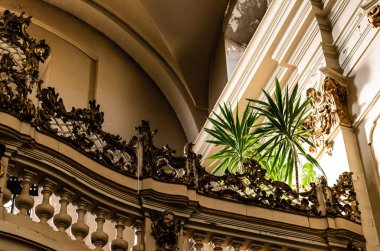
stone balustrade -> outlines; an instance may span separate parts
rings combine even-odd
[[[316,215],[262,205],[249,202],[245,203],[204,193],[187,184],[168,182],[150,177],[131,177],[107,168],[93,160],[77,152],[75,148],[69,147],[64,143],[34,130],[24,122],[4,113],[0,113],[3,119],[0,124],[0,134],[1,142],[7,148],[2,158],[2,165],[5,171],[0,180],[2,195],[2,204],[8,203],[14,196],[8,188],[6,180],[20,178],[22,186],[20,194],[15,196],[15,204],[19,214],[11,214],[3,208],[0,220],[14,226],[17,231],[12,232],[12,228],[2,229],[0,223],[0,231],[7,231],[21,239],[30,239],[58,250],[129,250],[162,250],[165,245],[182,250],[323,250],[332,246],[337,250],[345,250],[348,242],[352,239],[357,246],[364,247],[364,241],[360,224],[354,220],[338,215],[328,214],[329,206],[327,202],[333,200],[335,190],[324,190],[324,184],[316,186],[317,196],[322,198],[323,207],[318,203],[317,208],[321,213]],[[29,192],[32,186],[38,186],[38,199],[33,199]],[[43,236],[52,236],[56,243],[50,244]],[[28,229],[39,232],[38,236],[28,235]],[[28,138],[21,130],[31,132]]]

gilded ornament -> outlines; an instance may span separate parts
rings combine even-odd
[[[337,125],[349,127],[351,126],[349,118],[347,106],[347,91],[345,87],[341,85],[335,80],[329,77],[326,77],[322,86],[321,91],[318,91],[313,88],[308,88],[306,95],[311,101],[312,109],[312,113],[309,119],[304,125],[312,130],[312,136],[314,143],[318,148],[321,147],[325,148],[330,155],[332,151],[332,142],[328,142],[327,138]]]
[[[380,26],[380,5],[375,5],[372,9],[371,8],[367,14],[367,16],[369,21],[374,27],[379,28]]]

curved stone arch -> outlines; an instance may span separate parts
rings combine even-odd
[[[131,27],[103,8],[88,1],[44,1],[56,7],[75,16],[96,29],[113,41],[138,63],[143,70],[152,78],[169,102],[176,114],[186,134],[187,139],[191,141],[196,138],[200,124],[198,121],[205,117],[205,111],[196,108],[195,102],[185,84],[182,76],[170,58],[164,57],[147,41],[141,36]],[[87,13],[77,10],[81,10],[85,8]],[[80,9],[77,5],[81,5]],[[93,17],[96,13],[96,18]],[[100,27],[99,23],[103,24]]]

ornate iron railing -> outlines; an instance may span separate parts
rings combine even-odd
[[[316,215],[325,214],[333,216],[341,216],[356,221],[360,221],[360,214],[353,186],[351,173],[345,173],[341,175],[336,186],[328,187],[326,181],[322,179],[319,184],[310,184],[310,190],[305,192],[297,192],[284,183],[265,178],[265,171],[254,161],[247,163],[247,172],[240,174],[226,174],[222,176],[216,176],[209,173],[200,164],[201,156],[193,152],[191,143],[186,144],[183,156],[174,156],[175,152],[168,147],[158,148],[154,145],[154,136],[157,131],[151,131],[148,121],[142,121],[141,125],[136,127],[137,135],[126,141],[119,136],[103,131],[102,126],[104,119],[104,115],[95,101],[89,101],[89,108],[74,108],[70,111],[66,110],[64,103],[53,87],[42,88],[42,82],[38,77],[38,66],[48,58],[50,49],[44,40],[38,41],[29,37],[25,30],[30,23],[31,18],[5,11],[0,19],[0,111],[9,113],[23,121],[29,122],[38,130],[67,143],[91,158],[106,166],[131,177],[145,178],[149,177],[166,182],[172,182],[184,184],[202,194],[272,208],[310,215]],[[142,174],[137,171],[137,147],[142,147]],[[318,196],[318,186],[324,195]],[[325,210],[321,210],[321,204],[325,205]]]

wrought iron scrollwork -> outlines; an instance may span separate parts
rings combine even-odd
[[[283,182],[273,181],[265,177],[266,172],[256,161],[251,161],[246,164],[247,171],[245,173],[232,175],[229,172],[222,176],[215,176],[208,173],[203,170],[198,171],[202,173],[199,179],[198,189],[202,193],[224,198],[260,205],[268,207],[314,215],[319,215],[320,213],[317,208],[319,204],[318,203],[315,183],[311,183],[311,189],[308,191],[299,193],[295,191],[289,186]]]
[[[6,10],[0,18],[0,109],[16,116],[24,121],[30,122],[40,130],[65,140],[96,160],[111,167],[134,176],[137,168],[136,154],[133,146],[137,141],[137,137],[133,137],[129,142],[124,141],[119,135],[113,135],[102,130],[102,124],[104,120],[104,114],[100,110],[100,106],[94,101],[89,101],[89,108],[74,108],[67,112],[63,101],[53,87],[41,88],[42,82],[39,78],[39,63],[43,63],[48,57],[50,53],[50,48],[44,40],[37,41],[29,36],[26,29],[31,22],[31,17],[24,17],[24,13],[18,16]]]
[[[45,40],[36,41],[27,34],[26,29],[31,22],[31,17],[24,17],[24,13],[18,16],[6,9],[0,17],[0,110],[5,110],[25,121],[33,121],[36,115],[37,109],[31,97],[32,92],[40,82],[38,78],[38,71],[39,63],[46,60],[50,53],[50,48],[45,42]]]
[[[185,180],[188,175],[185,166],[186,160],[186,156],[175,157],[175,151],[171,149],[167,144],[161,148],[157,148],[154,144],[154,136],[157,132],[157,130],[151,130],[149,122],[143,120],[140,126],[136,127],[140,141],[141,141],[143,150],[143,176],[151,176],[155,178],[162,179],[168,181],[181,182]]]
[[[134,146],[137,141],[137,137],[132,137],[129,142],[124,141],[119,135],[113,135],[102,130],[102,125],[104,121],[104,113],[100,111],[100,106],[96,104],[95,100],[89,102],[89,108],[74,108],[70,111],[67,111],[62,100],[56,92],[54,88],[48,87],[39,91],[38,99],[40,100],[41,106],[38,115],[38,128],[43,131],[48,132],[69,142],[83,151],[94,159],[100,162],[116,169],[127,173],[134,176],[136,172],[137,166],[136,154]]]

